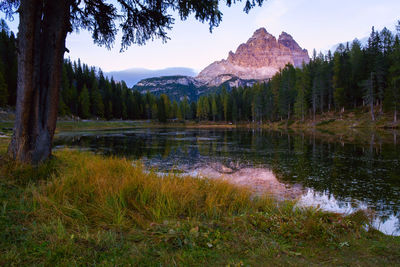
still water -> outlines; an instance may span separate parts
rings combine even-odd
[[[313,205],[329,211],[347,213],[366,208],[375,211],[374,226],[386,234],[400,235],[400,144],[393,142],[383,143],[359,144],[330,141],[311,135],[242,129],[163,129],[133,128],[101,131],[71,132],[62,132],[57,135],[54,142],[55,148],[70,147],[89,150],[108,155],[117,155],[141,160],[147,167],[162,172],[173,171],[196,175],[204,174],[211,176],[220,174],[229,176],[240,184],[244,181],[258,176],[261,180],[248,182],[258,192],[269,186],[268,181],[275,181],[274,190],[284,191],[286,189],[291,192],[289,195],[299,200],[299,205]]]

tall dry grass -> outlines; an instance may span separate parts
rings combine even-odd
[[[172,173],[161,177],[155,173],[145,171],[140,163],[133,163],[129,160],[121,158],[104,157],[87,153],[66,150],[56,154],[60,165],[59,170],[49,179],[34,190],[34,199],[37,209],[42,216],[61,216],[66,222],[75,223],[94,224],[93,226],[111,227],[115,226],[126,228],[135,225],[144,227],[150,222],[158,222],[168,218],[182,218],[217,219],[223,216],[228,216],[240,214],[247,212],[262,210],[273,207],[273,201],[267,198],[258,198],[254,199],[249,191],[224,182],[190,177],[181,177]]]

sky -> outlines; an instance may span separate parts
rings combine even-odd
[[[124,70],[134,68],[141,68],[154,70],[172,67],[186,67],[199,71],[215,61],[225,59],[230,51],[235,51],[238,46],[248,40],[256,29],[263,27],[269,32],[277,37],[283,31],[291,34],[301,47],[308,49],[310,56],[314,48],[318,51],[325,51],[339,43],[365,37],[370,34],[372,25],[379,30],[386,26],[393,31],[396,23],[400,18],[400,0],[267,0],[262,7],[256,7],[247,14],[243,12],[244,2],[239,2],[229,8],[224,5],[224,0],[220,3],[223,19],[220,25],[210,34],[208,24],[199,22],[191,17],[185,21],[176,20],[173,28],[169,33],[170,40],[165,44],[160,40],[149,41],[145,46],[132,45],[127,51],[120,53],[120,38],[116,37],[116,42],[111,50],[95,45],[92,40],[91,34],[85,31],[69,34],[67,38],[67,47],[70,52],[65,55],[73,60],[80,58],[83,63],[99,67],[105,72]],[[12,30],[16,33],[18,21],[16,16],[14,21],[9,23]]]

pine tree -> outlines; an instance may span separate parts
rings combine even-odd
[[[232,122],[236,123],[238,120],[239,115],[238,114],[238,105],[237,98],[234,96],[231,97],[232,101],[231,116]]]
[[[192,101],[190,104],[190,119],[195,120],[197,119],[196,116],[197,105],[196,102]]]
[[[369,83],[373,88],[371,89],[372,95],[365,95],[364,98],[373,97],[373,99],[369,99],[370,105],[374,105],[376,101],[379,105],[381,100],[382,101],[384,93],[384,89],[386,81],[385,75],[386,75],[383,61],[384,59],[382,51],[382,42],[379,33],[375,31],[374,27],[372,27],[372,31],[370,36],[368,40],[368,46],[366,51],[368,58],[368,65],[369,67],[367,79],[364,83],[364,88],[369,87],[365,84]],[[370,90],[368,89],[364,91],[369,94]]]
[[[80,117],[85,118],[85,119],[90,117],[90,98],[88,89],[84,83],[83,88],[79,96],[79,103]]]
[[[111,100],[108,100],[107,109],[111,112],[107,113],[106,114],[106,119],[108,120],[112,119],[112,115],[113,105]]]
[[[177,119],[180,121],[184,121],[183,115],[181,114],[183,114],[182,109],[182,105],[180,105],[178,106],[177,115]]]
[[[185,121],[188,117],[190,112],[190,107],[188,103],[187,97],[186,96],[182,99],[184,100],[180,102],[180,108],[183,121],[184,119]]]
[[[160,99],[164,102],[163,107],[165,113],[166,119],[171,119],[173,115],[173,112],[171,102],[169,97],[165,94],[161,94]]]
[[[279,115],[288,119],[290,119],[290,115],[292,111],[292,106],[294,102],[296,95],[295,85],[296,81],[296,72],[294,66],[288,63],[281,72],[280,82],[278,94]]]
[[[351,71],[352,69],[351,76],[351,87],[352,89],[348,92],[351,100],[353,103],[354,108],[361,102],[362,98],[362,89],[359,82],[365,79],[364,74],[365,70],[365,60],[360,41],[355,39],[352,44],[350,52],[350,57]]]
[[[365,103],[369,105],[370,107],[371,120],[375,122],[374,105],[375,94],[374,85],[374,73],[372,72],[371,71],[370,78],[362,82],[363,87],[365,92],[364,97]]]
[[[4,80],[3,74],[1,70],[1,65],[0,68],[0,107],[5,107],[7,105],[8,101],[8,97],[7,84],[5,82],[5,78]]]
[[[158,104],[158,101],[151,104],[150,112],[150,115],[148,115],[147,119],[159,119],[159,121],[165,121],[163,120],[167,121],[163,117],[165,117],[165,110],[164,112],[164,116],[163,114],[161,119],[161,117],[159,117],[159,113],[157,112],[159,112],[157,102]],[[148,103],[147,105],[149,105]]]
[[[69,107],[66,105],[62,95],[60,95],[59,100],[59,111],[58,113],[60,116],[64,116],[70,114]]]
[[[393,50],[390,56],[391,65],[389,69],[389,75],[388,81],[389,87],[386,89],[384,102],[384,106],[387,111],[393,111],[394,113],[393,120],[395,124],[397,121],[397,113],[400,106],[400,36],[398,35],[395,39]],[[400,33],[400,26],[398,29]],[[399,27],[400,25],[400,20],[399,22]]]
[[[208,120],[210,109],[208,98],[205,96],[201,96],[198,101],[197,106],[196,116],[197,116],[199,120]]]
[[[211,111],[213,119],[213,121],[216,121],[216,117],[218,114],[218,110],[216,100],[216,95],[214,95],[216,94],[212,95],[211,100],[212,101],[211,104]]]
[[[270,83],[266,84],[264,82],[263,87],[263,103],[264,101],[263,110],[263,114],[265,114],[265,118],[270,121],[272,121],[274,118],[274,112],[275,108],[274,97],[271,87]]]
[[[179,108],[178,104],[176,100],[173,100],[172,107],[172,118],[175,119],[178,117],[178,112]]]
[[[164,123],[167,121],[167,112],[165,104],[168,102],[166,101],[167,97],[165,94],[162,94],[158,100],[157,111],[157,115],[159,122]]]
[[[231,103],[229,94],[227,92],[225,87],[223,87],[222,90],[223,107],[224,119],[225,121],[229,121],[230,117],[231,106],[230,105]]]
[[[95,81],[92,88],[91,97],[91,105],[90,105],[92,112],[91,112],[94,116],[102,118],[104,117],[104,106],[101,94],[98,88],[97,81]]]
[[[306,95],[307,87],[309,84],[309,74],[308,70],[304,65],[303,68],[304,69],[296,71],[298,72],[296,76],[296,86],[297,94],[296,101],[294,107],[295,115],[303,121],[304,121],[305,114],[308,108],[307,106]]]
[[[104,80],[104,84],[103,103],[105,103],[104,107],[105,113],[104,111],[106,119],[109,120],[113,118],[113,111],[112,94],[112,90],[111,85],[108,79],[107,78]]]
[[[333,86],[334,90],[333,97],[335,104],[336,108],[343,109],[345,109],[344,108],[346,104],[346,77],[345,77],[347,74],[345,68],[345,62],[344,64],[345,58],[345,48],[343,44],[340,44],[333,56]]]

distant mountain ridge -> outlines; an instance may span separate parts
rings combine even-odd
[[[167,94],[171,98],[177,100],[183,100],[184,97],[187,97],[189,101],[197,100],[199,96],[220,90],[224,86],[229,90],[230,88],[242,86],[251,86],[260,81],[256,80],[243,80],[233,75],[225,74],[227,75],[222,75],[214,79],[215,85],[206,84],[193,77],[176,75],[178,76],[167,76],[144,79],[137,83],[132,89],[137,90],[142,93],[148,92],[158,96],[162,94]]]
[[[154,77],[169,76],[181,75],[194,77],[198,74],[196,71],[190,68],[180,67],[172,67],[170,68],[160,69],[156,70],[152,70],[141,68],[135,68],[119,71],[106,72],[105,74],[110,77],[114,77],[114,80],[119,81],[125,81],[128,86],[132,87],[142,80]]]

